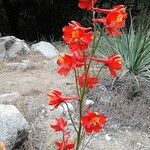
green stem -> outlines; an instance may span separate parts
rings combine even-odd
[[[93,51],[97,51],[96,50],[100,42],[101,37],[101,33],[99,33],[99,36],[97,42],[95,46],[95,50]],[[95,53],[95,52],[94,52],[94,53]]]
[[[86,86],[87,78],[91,63],[91,58],[88,63],[88,66],[85,65],[84,68],[85,72],[85,76],[83,89],[81,95],[81,97],[79,103],[79,128],[77,137],[77,141],[76,150],[78,150],[82,139],[81,138],[81,132],[82,128],[81,124],[82,110],[83,99],[86,91]],[[94,50],[95,44],[95,39],[96,39],[95,35],[95,31],[96,29],[94,24],[94,36],[92,50],[92,57],[94,53],[93,51],[96,51]]]
[[[84,150],[85,150],[85,149],[93,137],[93,135],[91,135],[91,136],[85,145],[83,149]]]
[[[78,75],[77,76],[77,71],[78,70],[74,69],[75,76],[76,88],[78,96],[80,96],[80,91],[79,90],[77,77]]]
[[[78,132],[74,122],[72,118],[68,104],[65,102],[64,103],[66,104],[68,111],[69,116],[75,130],[78,135]]]
[[[91,63],[92,60],[90,59],[87,66],[86,65],[84,66],[85,76],[83,89],[81,93],[81,97],[79,101],[79,128],[77,137],[77,141],[76,150],[78,150],[82,139],[81,135],[82,137],[81,132],[82,128],[81,124],[82,110],[83,99],[86,92],[86,86],[87,78]],[[100,34],[97,43],[96,40],[96,25],[97,24],[93,23],[94,31],[94,35],[92,48],[91,57],[94,55],[100,40],[101,35]],[[93,18],[95,18],[95,13],[93,10]]]
[[[88,73],[90,65],[89,63],[87,68],[85,64],[84,68],[85,72],[85,76],[83,90],[82,89],[81,97],[79,101],[79,128],[77,138],[77,143],[76,150],[78,150],[80,145],[81,139],[81,132],[82,128],[81,124],[82,110],[82,106],[85,93],[86,89],[86,85]]]
[[[63,136],[64,146],[65,150],[66,150],[66,146],[65,139],[65,135],[63,131]]]
[[[82,141],[84,141],[85,134],[85,130],[82,130],[81,136],[82,138],[81,137]],[[83,142],[83,143],[84,143],[85,142]]]
[[[79,103],[79,128],[77,138],[77,143],[76,150],[78,150],[80,145],[81,137],[81,132],[82,128],[81,124],[82,110],[82,105],[85,92],[86,86],[85,87],[86,80],[85,78],[85,80],[84,87],[82,93]]]
[[[82,143],[86,142],[85,141],[85,131],[82,131],[82,136],[81,134],[82,138]],[[81,150],[83,149],[84,145],[82,145]]]
[[[107,65],[102,65],[99,70],[97,74],[97,78],[98,77],[100,73],[104,66],[105,66]]]

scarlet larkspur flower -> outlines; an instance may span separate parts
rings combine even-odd
[[[122,34],[121,33],[119,30],[120,28],[124,27],[125,23],[125,19],[127,18],[127,13],[125,12],[126,8],[122,5],[118,5],[114,7],[113,8],[112,10],[104,9],[95,8],[94,10],[96,10],[100,12],[106,13],[107,15],[107,17],[104,17],[100,19],[93,19],[94,22],[100,22],[104,24],[107,31],[110,36],[116,36],[114,35],[118,36]]]
[[[96,0],[79,0],[79,2],[78,6],[82,9],[84,9],[91,10],[96,2],[98,1]]]
[[[75,68],[79,68],[83,66],[85,64],[87,57],[86,55],[82,55],[78,52],[74,52],[72,55],[74,60],[74,64]]]
[[[125,6],[123,5],[117,5],[115,6],[111,9],[107,9],[95,8],[91,9],[97,11],[98,11],[98,12],[107,14],[107,15],[114,12],[118,11],[121,12],[125,12],[126,10]]]
[[[62,93],[61,92],[57,90],[54,90],[48,94],[49,100],[49,105],[55,107],[53,108],[57,108],[62,102],[69,100],[78,99],[78,97],[77,96],[73,97],[66,97],[62,96]]]
[[[68,138],[66,138],[66,139],[59,142],[57,140],[55,143],[58,149],[59,150],[73,150],[75,146],[75,142],[73,141],[72,143],[68,143]]]
[[[97,84],[98,84],[98,77],[94,77],[89,74],[91,73],[88,73],[85,86],[86,86],[87,89],[91,89],[92,88]],[[85,74],[84,72],[82,75],[77,77],[77,79],[81,88],[85,87],[84,86]]]
[[[57,63],[60,67],[60,70],[59,68],[58,72],[60,75],[64,75],[65,76],[69,74],[69,73],[72,69],[82,67],[84,64],[86,57],[82,55],[78,52],[74,52],[72,55],[66,54],[59,56],[58,60],[57,58]]]
[[[121,32],[118,30],[123,27],[124,27],[125,23],[125,19],[126,19],[124,15],[122,13],[118,12],[115,12],[111,13],[106,17],[99,19],[93,19],[94,22],[102,22],[104,24],[108,34],[111,36],[116,36],[114,35],[118,36],[121,35]]]
[[[59,58],[57,59],[57,63],[60,67],[60,69],[58,71],[59,74],[62,75],[67,75],[74,67],[74,60],[73,60],[71,55],[67,54],[66,54],[59,56]]]
[[[103,59],[91,57],[91,59],[96,61],[99,62],[103,63],[108,66],[109,69],[111,74],[113,77],[117,77],[116,71],[119,70],[123,69],[122,68],[121,56],[119,55],[112,55],[106,59]]]
[[[79,22],[73,21],[68,25],[70,26],[67,26],[63,27],[63,38],[64,42],[66,42],[67,43],[69,48],[72,52],[77,51],[84,51],[88,49],[88,46],[90,42],[91,42],[93,37],[93,33],[90,31],[88,31],[92,29],[90,28],[86,28],[81,26]]]
[[[106,30],[108,34],[108,35],[113,36],[120,36],[122,34],[118,28],[106,28]]]
[[[65,120],[61,117],[57,117],[56,119],[56,123],[55,124],[51,124],[50,127],[54,129],[56,131],[61,131],[66,132],[65,127],[66,129],[67,121]]]
[[[93,112],[89,110],[86,115],[82,116],[81,119],[82,126],[84,127],[86,132],[90,133],[94,132],[98,132],[102,130],[100,129],[102,129],[104,124],[106,124],[107,120],[107,117],[97,112]]]
[[[83,30],[84,31],[89,31],[93,29],[90,27],[85,27],[81,26],[81,24],[79,22],[75,21],[71,21],[71,23],[69,23],[69,25],[77,29],[78,28]]]

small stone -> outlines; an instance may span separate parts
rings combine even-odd
[[[69,123],[67,124],[72,124],[71,120],[66,121]]]
[[[25,63],[18,63],[17,68],[17,70],[22,71],[26,71],[27,69],[27,64]]]
[[[87,106],[95,104],[94,103],[94,101],[89,99],[88,99],[87,98],[86,103]]]
[[[52,111],[56,108],[53,106],[49,106],[49,110]]]
[[[44,109],[42,109],[41,113],[43,116],[46,112]]]
[[[139,146],[143,145],[142,144],[138,142],[137,145]]]
[[[111,139],[111,136],[107,134],[105,135],[105,139],[108,143]]]
[[[34,69],[38,67],[38,64],[30,60],[22,60],[22,62],[26,64],[28,69]]]

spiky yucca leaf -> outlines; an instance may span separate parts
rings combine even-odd
[[[147,17],[140,19],[140,21],[138,24],[136,29],[134,28],[132,22],[129,30],[127,33],[124,29],[122,36],[118,37],[110,37],[104,33],[99,46],[98,50],[96,54],[102,57],[116,53],[121,55],[124,61],[125,71],[125,72],[129,72],[135,75],[135,76],[143,78],[148,79],[150,80],[150,19]],[[141,22],[142,19],[142,24]]]

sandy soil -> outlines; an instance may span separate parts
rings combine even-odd
[[[6,67],[5,66],[7,62],[0,62],[0,94],[12,92],[17,92],[21,94],[21,98],[17,101],[16,106],[25,117],[31,126],[28,142],[21,149],[30,150],[56,150],[52,142],[59,137],[59,135],[55,135],[53,131],[49,128],[49,124],[58,113],[57,111],[53,112],[49,110],[47,93],[52,89],[57,89],[62,91],[65,95],[69,96],[75,93],[74,81],[73,80],[73,75],[66,77],[59,76],[56,72],[57,68],[54,60],[48,60],[44,58],[38,54],[31,54],[26,58],[31,64],[27,71],[23,72],[15,70],[12,70]],[[110,117],[108,124],[102,133],[98,135],[94,135],[91,143],[84,149],[89,150],[150,150],[150,115],[149,104],[144,101],[146,105],[139,103],[138,107],[134,113],[134,118],[132,118],[133,115],[132,110],[136,108],[135,104],[130,104],[124,100],[122,100],[127,98],[121,96],[121,93],[126,96],[127,91],[123,88],[123,84],[116,85],[116,88],[112,91],[109,90],[109,83],[107,80],[104,84],[108,90],[108,94],[110,94],[110,99],[113,100],[106,103],[100,101],[96,102],[96,109],[100,110],[104,113]],[[94,99],[98,99],[94,93],[95,97],[91,94],[90,98]],[[139,109],[142,115],[136,115]],[[104,72],[103,76],[109,75]],[[149,96],[150,92],[149,93],[145,93],[145,95]],[[145,126],[140,127],[141,123]],[[96,93],[101,93],[100,91],[96,91]],[[146,89],[149,90],[150,86]],[[145,116],[142,112],[146,113]],[[131,107],[134,105],[135,107]],[[84,148],[80,149],[83,150]],[[121,91],[118,90],[121,89]]]

